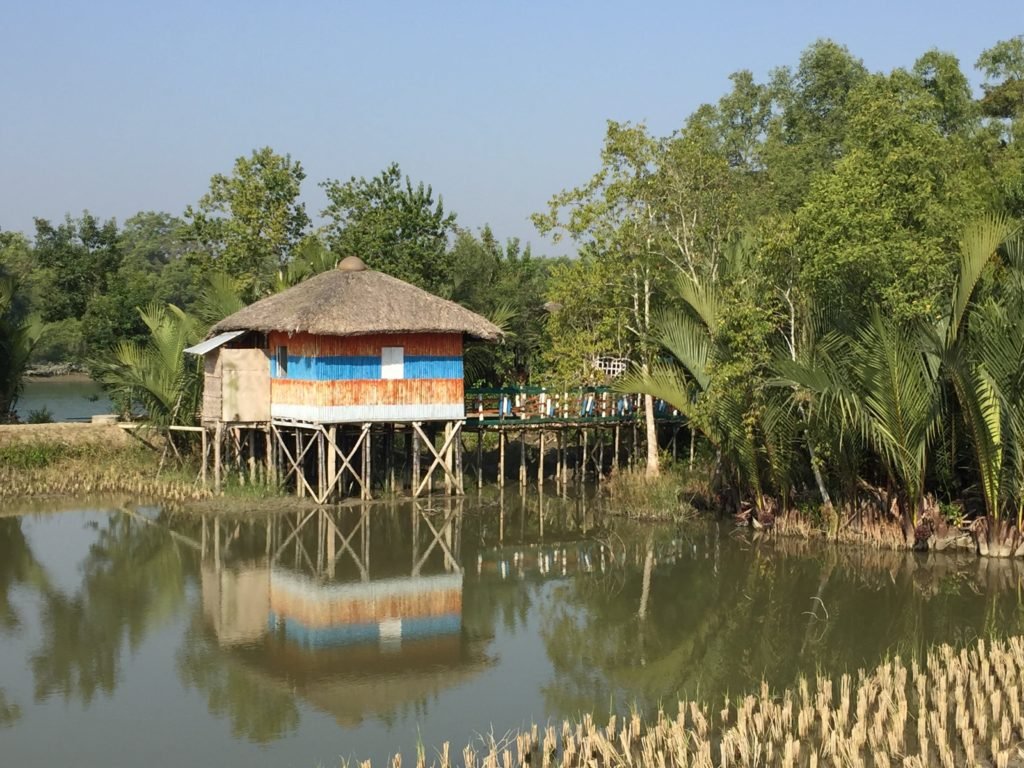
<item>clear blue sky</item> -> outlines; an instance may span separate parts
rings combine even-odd
[[[514,2],[283,2],[174,0],[170,2],[6,0],[0,10],[0,229],[33,232],[33,216],[56,219],[85,210],[121,221],[141,209],[179,213],[203,194],[213,173],[229,171],[235,158],[265,144],[302,162],[307,174],[304,197],[314,217],[324,203],[319,180],[374,175],[392,160],[414,179],[429,182],[468,228],[490,223],[499,237],[520,236],[542,253],[553,251],[533,230],[528,218],[557,190],[580,183],[595,171],[606,119],[645,121],[658,134],[670,133],[699,103],[715,100],[727,90],[729,73],[746,67],[762,80],[774,66],[796,64],[801,51],[818,37],[830,37],[849,47],[872,71],[907,65],[932,46],[955,53],[969,72],[981,50],[1024,31],[1024,6],[1020,1],[848,2]]]

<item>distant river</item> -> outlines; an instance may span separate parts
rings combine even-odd
[[[30,377],[26,379],[24,389],[15,409],[22,421],[28,421],[31,412],[39,410],[44,407],[48,409],[54,421],[89,421],[93,415],[113,412],[113,406],[100,385],[83,374],[74,374],[66,376],[46,377]]]

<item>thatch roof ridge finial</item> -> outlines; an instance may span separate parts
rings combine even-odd
[[[346,272],[353,272],[366,271],[368,268],[360,257],[353,255],[349,255],[340,261],[336,268],[341,271]]]

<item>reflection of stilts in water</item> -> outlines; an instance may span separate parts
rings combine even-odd
[[[414,539],[413,546],[413,566],[411,575],[418,576],[434,548],[439,547],[443,553],[445,570],[449,572],[461,572],[459,556],[461,537],[461,516],[463,508],[462,502],[448,499],[446,503],[446,512],[440,526],[435,526],[429,514],[431,506],[418,502],[413,502]],[[419,523],[422,519],[431,533],[431,538],[421,555],[417,554],[420,537],[418,533]]]

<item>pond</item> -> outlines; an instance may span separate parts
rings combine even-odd
[[[17,403],[16,412],[22,421],[28,421],[33,412],[46,408],[49,412],[53,421],[89,421],[93,415],[113,412],[113,406],[100,384],[83,374],[72,374],[64,376],[26,378],[23,391]]]
[[[67,510],[0,511],[0,738],[6,765],[108,765],[335,766],[344,758],[382,760],[399,749],[411,761],[419,742],[431,753],[447,739],[459,755],[463,745],[528,725],[636,706],[647,713],[682,696],[717,701],[755,688],[763,678],[776,690],[818,670],[831,674],[873,665],[889,654],[920,652],[931,643],[1019,633],[1024,622],[1019,565],[964,557],[837,549],[794,540],[757,538],[723,523],[654,527],[605,518],[579,501],[545,498],[542,536],[538,496],[439,502],[258,515],[194,514],[138,505],[83,503]]]

